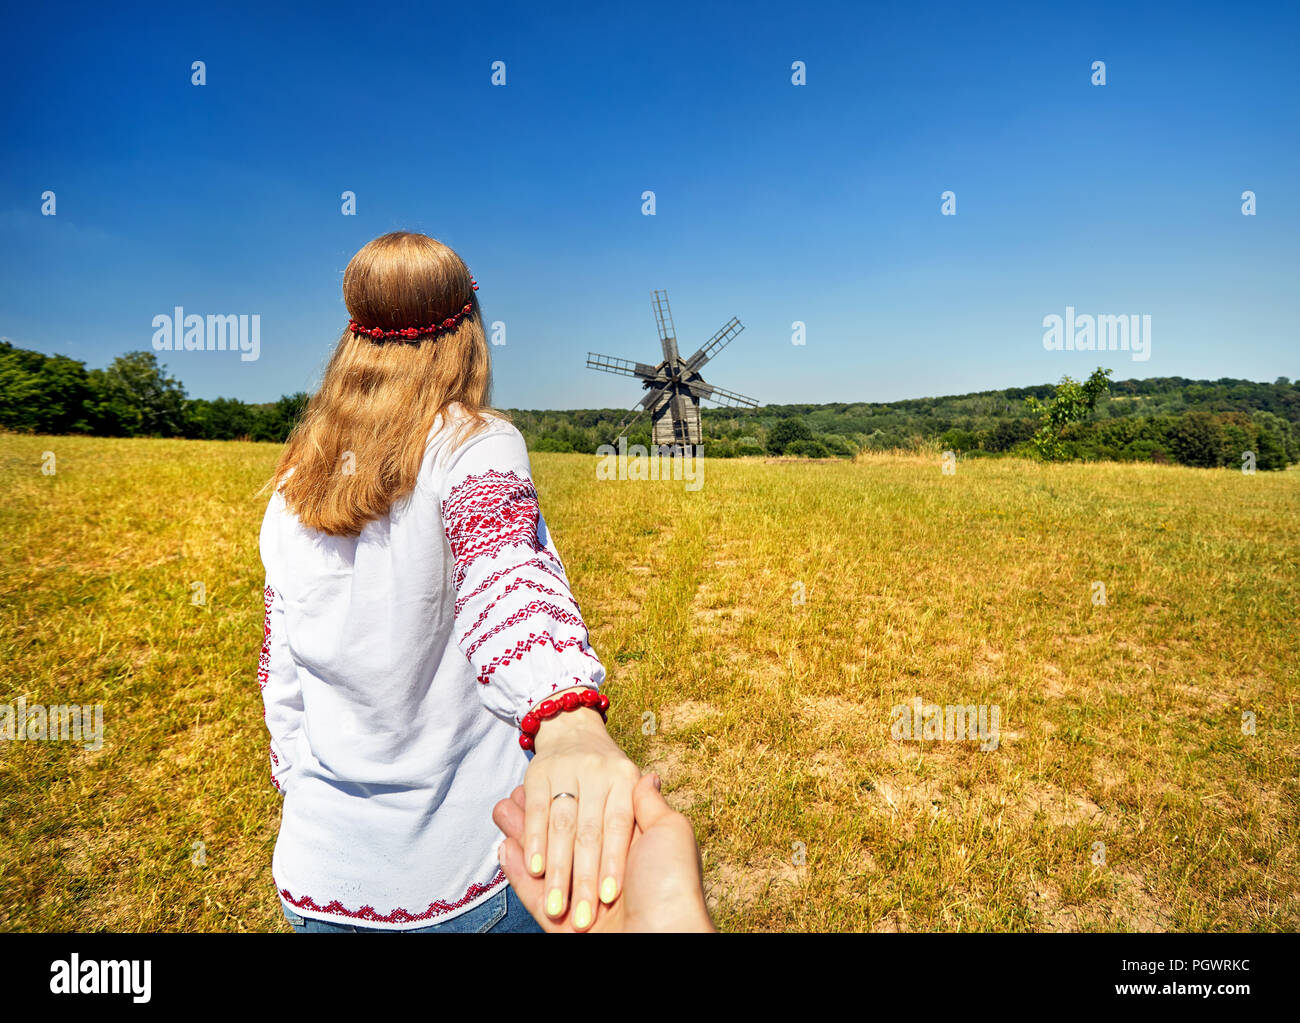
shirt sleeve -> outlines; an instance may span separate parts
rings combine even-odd
[[[539,507],[523,436],[513,426],[497,421],[467,440],[450,455],[440,488],[442,518],[453,561],[457,642],[475,670],[482,699],[491,712],[517,724],[533,705],[556,691],[577,687],[598,689],[606,673],[589,642],[588,631]]]
[[[284,794],[293,771],[292,753],[295,749],[303,718],[303,706],[301,686],[285,632],[283,598],[268,583],[264,589],[264,637],[259,659],[258,679],[264,706],[264,720],[270,735],[269,755],[271,780],[277,790]]]

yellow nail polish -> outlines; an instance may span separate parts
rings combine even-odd
[[[547,898],[546,907],[547,914],[552,917],[559,916],[563,910],[564,906],[564,897],[562,891],[557,888],[553,888],[550,892]]]
[[[607,876],[602,883],[600,891],[600,898],[603,903],[610,904],[615,898],[617,894],[617,884],[615,880],[612,876]]]
[[[540,874],[543,868],[543,859],[540,853],[535,853],[532,857],[530,863],[530,872],[535,875]]]
[[[592,918],[592,909],[590,903],[585,900],[576,905],[574,924],[577,929],[585,929],[591,924]]]

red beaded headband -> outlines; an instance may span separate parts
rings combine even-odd
[[[350,331],[377,341],[395,339],[412,340],[446,331],[454,327],[473,309],[472,296],[464,305],[458,313],[437,323],[422,327],[410,327],[391,330],[385,330],[381,328],[368,328],[360,325],[355,321],[350,321],[349,326]],[[471,276],[472,290],[477,291],[479,286]]]

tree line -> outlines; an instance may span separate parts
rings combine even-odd
[[[769,405],[754,410],[702,409],[703,447],[710,457],[785,455],[820,458],[851,457],[859,451],[952,450],[968,457],[1014,455],[1051,460],[1104,460],[1242,467],[1244,454],[1250,452],[1258,469],[1280,469],[1300,461],[1300,384],[1283,377],[1270,384],[1227,378],[1207,382],[1178,377],[1110,381],[1109,370],[1099,369],[1083,384],[1064,377],[1061,383],[891,402]],[[627,413],[623,410],[512,410],[512,417],[533,450],[590,452],[608,442]],[[644,417],[629,431],[629,443],[650,444],[649,420]]]
[[[188,398],[182,385],[166,373],[153,352],[134,352],[119,356],[105,369],[87,369],[84,363],[61,355],[49,356],[0,341],[0,427],[18,432],[49,434],[84,434],[125,437],[146,436],[284,442],[304,409],[309,396],[305,393],[283,396],[273,403],[251,404],[233,398],[202,399]]]
[[[1280,469],[1300,461],[1300,384],[1283,377],[1270,384],[1227,378],[1209,382],[1176,377],[1113,381],[1101,368],[1082,384],[1065,377],[1060,383],[891,402],[770,405],[751,410],[702,409],[703,450],[711,457],[782,455],[819,458],[844,457],[871,450],[952,450],[968,457],[1014,454],[1053,460],[1116,460],[1240,467],[1248,452],[1258,469]],[[192,399],[148,350],[118,356],[106,369],[92,369],[66,356],[50,356],[0,341],[0,428],[29,433],[175,437],[284,442],[310,397],[302,392],[254,405],[234,398]],[[627,410],[507,410],[532,450],[590,453],[613,441]],[[650,421],[645,415],[627,432],[629,444],[650,445]]]

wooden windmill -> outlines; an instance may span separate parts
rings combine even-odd
[[[640,379],[647,393],[618,427],[618,435],[622,436],[648,410],[652,416],[652,444],[688,449],[701,443],[700,402],[704,398],[725,407],[754,408],[759,404],[755,399],[705,383],[700,374],[701,368],[745,328],[735,316],[694,354],[684,359],[678,352],[676,334],[666,292],[652,291],[652,307],[655,314],[664,361],[651,365],[588,352],[587,367]]]

